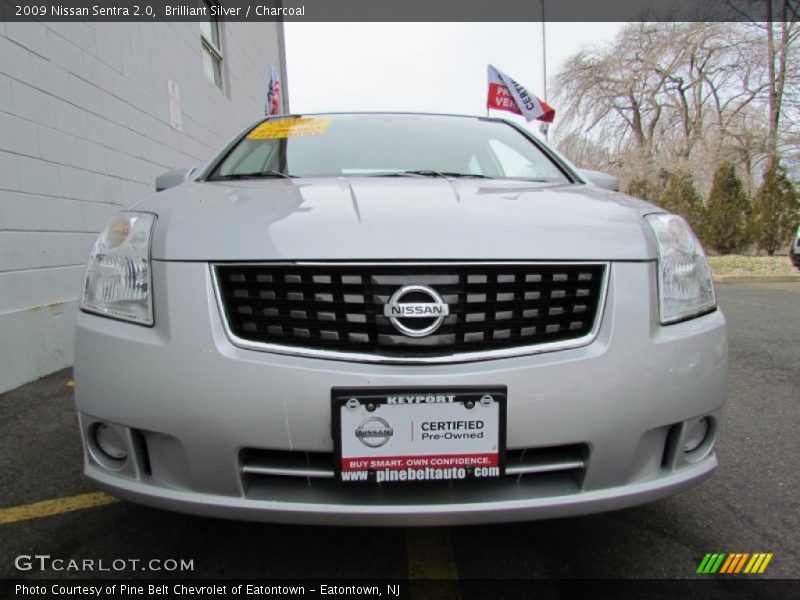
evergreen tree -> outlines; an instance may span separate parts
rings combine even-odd
[[[715,171],[706,207],[703,231],[706,242],[719,253],[724,254],[740,251],[748,242],[748,231],[747,226],[751,208],[749,200],[731,162],[724,162]]]
[[[771,160],[753,204],[753,239],[760,249],[764,250],[771,256],[790,239],[797,225],[800,205],[798,195],[791,182],[786,175],[786,171],[780,164],[778,160]]]
[[[694,185],[691,174],[681,171],[676,171],[669,176],[666,187],[657,202],[662,208],[685,218],[697,235],[703,237],[704,206],[701,198]]]

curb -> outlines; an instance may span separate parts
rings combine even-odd
[[[712,277],[714,283],[775,283],[800,282],[800,275],[748,275],[746,276],[726,276]]]

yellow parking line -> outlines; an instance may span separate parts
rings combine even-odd
[[[447,528],[408,528],[406,532],[406,541],[409,579],[457,579],[458,575],[454,559],[450,537]]]
[[[0,525],[26,520],[46,517],[68,512],[85,509],[117,502],[118,500],[101,492],[94,492],[68,497],[60,498],[7,508],[0,509]]]
[[[405,530],[408,570],[408,576],[411,581],[411,597],[415,600],[425,598],[435,598],[439,600],[460,600],[461,596],[457,583],[458,573],[448,529],[444,528],[410,528]],[[424,582],[418,580],[448,580],[435,585],[430,582]]]

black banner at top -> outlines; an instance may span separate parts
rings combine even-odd
[[[251,0],[0,0],[0,21],[37,21],[126,22],[201,21],[216,17],[228,21],[347,22],[500,22],[508,21],[595,22],[628,21],[797,21],[800,0],[577,0]]]

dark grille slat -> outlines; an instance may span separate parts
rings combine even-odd
[[[601,264],[521,264],[509,265],[455,264],[407,265],[386,263],[367,265],[220,264],[215,267],[220,295],[227,321],[232,332],[242,340],[293,347],[403,357],[446,356],[565,341],[583,337],[592,330],[601,301],[605,266]],[[410,284],[428,285],[439,293],[449,305],[450,314],[435,333],[423,338],[408,337],[397,331],[383,313],[383,305],[401,286]]]

